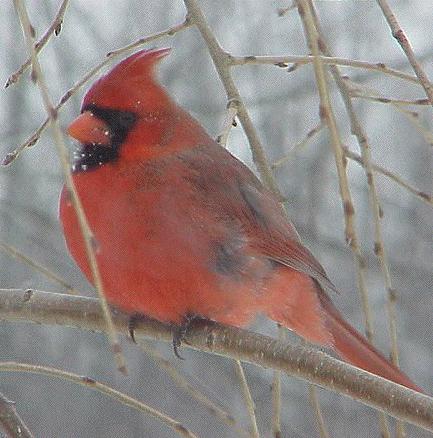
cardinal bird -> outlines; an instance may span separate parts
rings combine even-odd
[[[160,321],[180,326],[192,315],[239,327],[245,326],[259,314],[264,314],[309,341],[335,350],[339,356],[358,367],[415,390],[421,391],[409,378],[387,360],[361,335],[345,321],[327,295],[336,289],[319,262],[302,244],[294,227],[285,216],[275,195],[265,188],[247,167],[211,138],[197,121],[175,103],[153,76],[156,62],[169,53],[169,49],[140,50],[121,62],[92,86],[84,98],[81,113],[69,126],[67,133],[81,143],[72,165],[73,180],[98,246],[96,254],[107,302],[131,314],[142,314]],[[71,204],[67,189],[63,188],[60,200],[60,216],[69,250],[89,281],[93,280],[76,214]]]

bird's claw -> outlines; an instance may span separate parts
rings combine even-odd
[[[131,315],[128,321],[128,332],[131,339],[136,345],[137,343],[135,336],[135,330],[137,326],[137,322],[141,319],[144,317],[143,316],[139,314],[135,314]]]
[[[173,337],[172,342],[174,355],[179,359],[184,360],[184,358],[180,355],[179,350],[185,338],[186,334],[193,323],[198,320],[203,320],[204,318],[196,314],[188,314],[183,317],[181,324],[174,327],[173,330]]]

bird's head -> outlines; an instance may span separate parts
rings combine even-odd
[[[171,50],[167,48],[162,49],[142,50],[130,56],[118,64],[110,71],[94,83],[85,96],[82,104],[81,113],[68,127],[68,134],[80,142],[81,146],[75,157],[74,170],[79,171],[91,169],[118,158],[126,139],[130,140],[133,133],[136,137],[141,136],[141,143],[149,143],[150,136],[158,135],[158,121],[164,119],[165,115],[173,110],[174,103],[154,78],[154,68],[158,60],[166,56]],[[137,144],[137,137],[133,140]]]

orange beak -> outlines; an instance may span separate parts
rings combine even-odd
[[[111,134],[108,126],[104,121],[97,117],[90,111],[85,111],[74,120],[69,126],[67,130],[69,135],[83,144],[92,144],[109,145],[111,140]]]

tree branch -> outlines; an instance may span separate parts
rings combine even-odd
[[[231,58],[229,54],[223,50],[209,26],[196,0],[184,0],[191,23],[197,27],[206,44],[214,64],[227,95],[228,101],[232,101],[237,102],[238,118],[241,123],[249,142],[252,153],[253,159],[263,183],[281,199],[281,196],[268,161],[256,130],[233,79],[230,69],[231,65]]]
[[[105,296],[103,288],[103,284],[96,258],[95,243],[94,237],[87,220],[82,204],[75,187],[70,168],[68,153],[58,119],[58,112],[54,107],[49,92],[48,87],[43,74],[34,45],[34,29],[30,21],[25,4],[22,0],[14,0],[15,8],[21,24],[26,45],[31,57],[32,69],[32,79],[39,89],[45,110],[48,116],[49,124],[52,128],[54,142],[57,149],[58,157],[59,157],[67,191],[74,209],[84,242],[87,258],[92,274],[92,278],[99,296],[108,330],[107,331],[116,363],[119,371],[126,375],[127,372],[126,365],[124,359],[114,328]]]
[[[252,363],[263,367],[275,369],[345,395],[388,414],[433,432],[433,399],[342,362],[306,345],[295,345],[245,330],[210,322],[195,323],[185,336],[185,342],[190,348]],[[41,324],[77,327],[86,330],[105,332],[106,328],[98,300],[91,298],[31,290],[13,289],[0,289],[0,319],[8,321],[31,321]],[[137,339],[145,337],[172,343],[172,331],[170,326],[153,320],[138,321],[135,333]],[[113,322],[118,332],[127,334],[129,315],[113,310]]]
[[[399,24],[387,1],[385,0],[376,0],[383,13],[388,24],[392,32],[392,35],[397,41],[405,53],[413,69],[425,91],[432,106],[433,106],[433,86],[420,64],[417,60],[408,38]]]
[[[8,399],[2,394],[0,392],[0,427],[8,437],[13,438],[34,438],[33,434],[30,431],[19,415],[17,411],[15,406],[15,402]]]
[[[61,30],[65,13],[69,3],[69,0],[63,0],[61,5],[53,21],[46,31],[42,37],[35,45],[35,52],[38,54],[44,47],[48,42],[53,35],[58,36]],[[29,56],[26,61],[22,64],[18,70],[9,77],[5,85],[5,89],[6,88],[13,84],[17,82],[25,71],[31,66],[32,62],[31,56]]]
[[[325,64],[330,65],[336,65],[369,70],[378,72],[411,82],[416,84],[420,84],[419,79],[415,76],[403,72],[398,70],[387,67],[386,64],[380,62],[374,63],[353,59],[339,57],[325,56],[319,56],[320,60]],[[270,64],[285,68],[290,64],[303,65],[309,64],[314,62],[315,57],[310,55],[304,56],[291,55],[273,56],[260,56],[251,55],[247,56],[230,56],[230,62],[232,66],[238,66],[250,64]]]
[[[57,378],[87,387],[92,390],[97,391],[125,405],[135,409],[143,413],[151,416],[172,429],[180,435],[186,438],[199,438],[194,434],[181,423],[171,417],[156,409],[107,385],[99,382],[87,376],[83,376],[56,368],[38,365],[15,362],[0,362],[0,372],[10,372],[27,373],[43,375],[53,378]],[[10,436],[13,438],[32,438],[32,436],[21,434],[23,433],[19,432]]]

